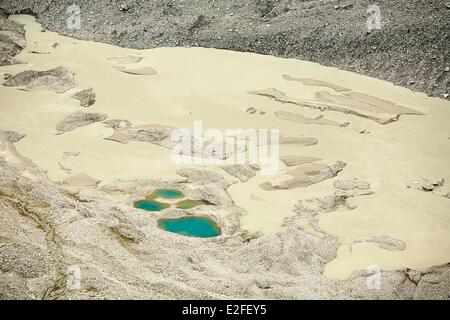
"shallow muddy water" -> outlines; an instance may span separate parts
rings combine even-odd
[[[325,275],[335,278],[345,278],[353,272],[375,264],[386,270],[405,267],[424,268],[450,261],[450,199],[406,188],[407,184],[418,177],[443,178],[450,183],[450,102],[439,99],[430,98],[386,82],[304,61],[222,50],[199,48],[160,48],[149,50],[136,50],[64,37],[52,32],[41,32],[41,27],[29,16],[18,15],[10,18],[26,25],[28,47],[16,57],[29,63],[0,68],[0,73],[15,73],[26,70],[45,70],[63,66],[74,72],[77,88],[60,94],[49,91],[26,91],[0,85],[0,128],[26,134],[25,138],[15,144],[18,151],[44,169],[51,180],[60,181],[77,174],[85,173],[106,183],[119,179],[176,179],[176,170],[187,166],[172,163],[169,150],[153,144],[138,142],[120,143],[104,139],[112,135],[114,130],[99,122],[56,136],[56,125],[69,114],[79,111],[104,113],[111,119],[124,119],[135,125],[157,124],[192,130],[194,121],[202,121],[205,128],[255,128],[278,129],[286,137],[315,137],[319,144],[307,146],[280,145],[281,156],[320,157],[319,163],[327,165],[339,160],[347,162],[345,169],[338,175],[339,179],[362,179],[371,183],[374,195],[352,199],[355,210],[330,212],[317,216],[322,231],[336,235],[343,244],[338,252],[337,258],[326,266]],[[294,215],[293,207],[300,200],[325,196],[335,192],[332,178],[310,186],[283,190],[264,190],[259,187],[274,177],[258,174],[246,182],[232,185],[227,191],[236,205],[244,209],[246,213],[241,219],[241,227],[250,231],[277,232],[285,217]],[[338,110],[342,101],[359,112],[384,112],[388,107],[403,112],[402,106],[418,111],[424,115],[401,115],[399,121],[383,125],[373,120]],[[351,244],[355,238],[386,235],[407,243],[404,251],[390,251],[368,243]],[[70,98],[77,90],[92,88],[96,95],[96,103],[88,109],[80,107],[80,101]],[[291,121],[275,117],[277,111],[302,114]],[[271,88],[278,89],[276,97],[248,93]],[[31,52],[35,46],[48,48],[48,54],[36,54]],[[293,168],[282,165],[277,175],[289,173]],[[331,104],[332,109],[313,109],[318,104]],[[210,169],[232,179],[222,169],[215,167]],[[254,106],[258,111],[252,115],[245,111]],[[298,223],[307,229],[306,218]],[[347,122],[351,125],[345,126],[323,124],[341,124]],[[66,153],[78,154],[67,158]]]

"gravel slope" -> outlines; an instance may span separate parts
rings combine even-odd
[[[81,8],[81,30],[71,30],[67,28],[67,7],[73,4],[72,0],[53,1],[49,0],[0,0],[0,7],[11,13],[17,12],[34,13],[42,25],[51,30],[83,39],[89,39],[134,48],[150,48],[160,46],[196,46],[220,48],[298,58],[353,71],[392,82],[430,95],[448,98],[449,88],[449,30],[450,4],[442,0],[417,0],[377,1],[381,9],[382,28],[368,33],[366,22],[368,16],[367,7],[374,2],[363,0],[359,1],[323,0],[312,1],[296,0],[200,0],[196,1],[162,0],[126,0],[128,10],[121,11],[121,6],[124,2],[119,0],[101,1],[75,1]]]

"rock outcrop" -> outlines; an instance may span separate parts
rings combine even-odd
[[[304,187],[321,182],[321,181],[335,177],[339,172],[343,170],[346,165],[346,163],[342,161],[337,161],[331,165],[327,165],[312,163],[299,166],[280,175],[274,177],[269,181],[265,182],[260,185],[260,188],[268,191],[280,189],[291,189],[300,187]]]
[[[114,133],[105,139],[114,141],[126,144],[130,141],[144,142],[154,144],[165,148],[171,150],[178,146],[179,156],[192,156],[201,157],[204,161],[211,160],[225,160],[233,156],[233,152],[227,152],[225,143],[203,136],[198,137],[186,131],[180,131],[176,128],[163,125],[154,124],[134,126],[127,120],[113,119],[105,122],[105,126],[114,129]],[[237,147],[237,152],[241,153],[247,150],[245,146],[240,147],[242,148]]]
[[[19,141],[25,137],[25,135],[14,131],[4,130],[0,130],[0,141],[14,143]]]
[[[7,16],[0,11],[0,66],[10,65],[23,63],[14,57],[22,50],[26,47],[25,31],[22,25],[7,19]]]
[[[187,179],[191,183],[195,185],[216,185],[224,189],[225,189],[234,182],[226,180],[222,175],[215,172],[210,171],[191,168],[183,168],[178,170],[177,169],[177,174]]]
[[[293,211],[297,213],[298,217],[305,218],[312,218],[322,213],[336,211],[342,208],[346,210],[354,210],[357,206],[350,203],[347,198],[373,194],[373,191],[369,190],[364,190],[362,191],[337,191],[331,195],[329,195],[322,197],[318,197],[300,201],[294,206]]]
[[[115,119],[111,119],[104,121],[105,127],[115,129],[128,128],[132,126],[132,124],[131,122],[127,120]]]
[[[357,243],[366,242],[374,243],[379,247],[386,250],[393,251],[401,251],[405,250],[406,246],[405,242],[401,241],[402,240],[395,239],[387,235],[383,235],[379,236],[365,237],[354,241],[353,243]]]
[[[387,124],[398,120],[400,116],[404,114],[415,115],[424,115],[422,113],[412,109],[398,105],[392,102],[357,92],[351,92],[339,94],[332,94],[326,91],[322,91],[316,92],[315,100],[308,100],[297,98],[287,96],[284,92],[274,88],[269,88],[264,90],[250,91],[249,94],[262,96],[270,98],[282,103],[286,103],[308,108],[317,109],[322,111],[329,110],[340,112],[346,114],[350,114],[369,119],[381,124]],[[309,120],[298,114],[283,113],[281,118],[297,119],[296,121],[305,122]],[[349,123],[345,123],[340,126],[347,126]],[[320,121],[320,118],[314,122]]]
[[[71,114],[64,119],[56,125],[56,130],[58,135],[62,134],[66,132],[71,131],[79,127],[87,126],[96,122],[103,121],[108,118],[106,114],[96,113],[92,113],[76,112]]]
[[[74,73],[64,67],[58,67],[45,71],[37,71],[27,70],[12,76],[7,79],[4,85],[10,87],[23,87],[27,90],[50,90],[58,93],[62,93],[77,86],[74,79]]]
[[[289,223],[276,233],[251,237],[239,232],[208,239],[190,238],[163,231],[157,227],[157,216],[135,208],[128,204],[99,197],[82,201],[60,189],[46,177],[43,171],[28,163],[29,170],[16,166],[7,150],[0,149],[0,158],[0,289],[0,299],[220,299],[349,299],[447,299],[449,294],[450,264],[438,266],[424,270],[404,270],[381,272],[381,289],[372,291],[366,284],[368,277],[365,271],[355,273],[349,280],[337,281],[322,276],[325,264],[335,257],[340,242],[333,236],[316,237]],[[184,175],[194,180],[198,177],[208,177],[217,190],[223,190],[219,176],[200,172],[184,171]],[[218,222],[229,220],[235,209],[231,206],[211,210],[221,210]],[[135,182],[118,184],[119,190]],[[172,214],[179,214],[176,208]]]
[[[124,120],[113,119],[109,122],[105,123],[107,127],[112,127],[114,131],[113,135],[105,139],[116,141],[122,143],[128,143],[129,141],[144,142],[161,146],[171,150],[175,143],[171,139],[171,135],[175,128],[162,125],[144,125],[132,127],[130,121]]]
[[[95,102],[96,100],[96,96],[92,89],[88,89],[77,92],[73,96],[72,94],[72,98],[79,100],[82,107],[88,107],[92,106]]]

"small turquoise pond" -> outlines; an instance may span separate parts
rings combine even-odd
[[[170,207],[170,205],[165,203],[161,203],[153,200],[141,200],[136,202],[135,201],[134,206],[135,208],[142,209],[148,211],[160,211],[169,207]]]
[[[170,199],[176,199],[185,197],[184,193],[178,190],[172,189],[156,189],[148,196],[143,200],[138,201],[134,203],[134,207],[137,208],[149,211],[160,211],[170,207],[171,204],[159,202],[154,200],[159,198]]]
[[[170,199],[174,199],[183,198],[184,196],[183,192],[173,189],[156,189],[149,197],[149,198],[154,199],[159,198]]]
[[[158,220],[158,226],[162,229],[166,231],[179,234],[184,236],[205,238],[214,237],[220,235],[221,231],[220,227],[209,218],[205,217],[183,217],[176,219],[162,219]]]
[[[170,203],[159,202],[154,199],[178,199],[185,198],[184,193],[178,190],[172,189],[156,189],[149,195],[143,200],[138,201],[134,203],[134,207],[137,208],[149,211],[160,211],[167,208],[171,207]],[[179,201],[174,204],[175,207],[181,209],[191,209],[198,206],[203,205],[213,205],[209,201],[203,200],[184,199]]]

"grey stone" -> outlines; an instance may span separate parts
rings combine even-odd
[[[96,96],[92,89],[87,89],[78,92],[71,97],[78,100],[79,100],[82,107],[88,107],[92,106],[95,102]]]
[[[107,114],[95,113],[90,113],[76,112],[71,114],[64,119],[56,125],[56,130],[58,135],[66,132],[71,131],[79,127],[86,126],[98,122],[103,121],[107,118]]]
[[[8,78],[4,85],[12,87],[24,86],[29,90],[45,88],[54,91],[58,93],[62,93],[76,86],[74,79],[74,73],[70,71],[64,67],[58,67],[45,71],[33,71],[29,70],[21,72],[12,76]]]

